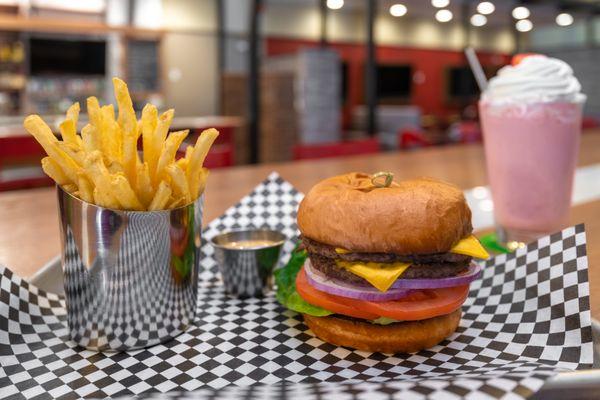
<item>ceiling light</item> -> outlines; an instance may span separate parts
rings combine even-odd
[[[485,1],[478,4],[477,9],[478,13],[485,15],[490,14],[494,12],[495,8],[494,4],[488,1]]]
[[[487,17],[483,15],[479,14],[474,14],[470,19],[471,24],[474,26],[479,27],[485,25],[487,22]]]
[[[571,25],[574,21],[574,19],[572,15],[568,13],[562,13],[557,15],[556,19],[556,23],[560,26],[567,26]]]
[[[401,4],[395,4],[390,7],[389,11],[392,16],[396,17],[400,17],[406,14],[407,12],[407,8],[405,5]]]
[[[527,32],[531,30],[532,30],[533,26],[532,22],[530,20],[526,19],[523,19],[516,22],[516,29],[521,32]]]
[[[448,22],[453,19],[453,15],[451,11],[446,9],[441,9],[436,12],[435,17],[437,21],[442,22]]]
[[[329,9],[336,10],[342,8],[344,5],[344,0],[327,0],[327,6]]]
[[[432,0],[431,2],[432,6],[436,7],[437,8],[444,8],[448,6],[450,2],[449,0]]]
[[[530,16],[530,12],[528,8],[523,6],[518,6],[513,9],[512,14],[513,18],[518,19],[525,19],[529,17]]]

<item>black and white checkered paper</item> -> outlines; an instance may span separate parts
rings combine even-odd
[[[173,340],[150,348],[123,353],[100,353],[78,348],[69,339],[63,297],[37,289],[1,265],[0,317],[0,398],[63,398],[136,396],[140,398],[235,398],[258,399],[301,398],[305,400],[323,398],[411,398],[454,399],[526,398],[541,387],[545,380],[562,371],[592,367],[592,340],[584,226],[578,225],[534,243],[512,254],[499,256],[486,263],[482,278],[473,283],[463,310],[463,317],[457,332],[439,345],[415,354],[384,355],[341,348],[322,342],[309,331],[298,314],[283,309],[272,296],[262,299],[232,299],[224,293],[210,245],[203,244],[197,316],[193,327]],[[291,238],[296,235],[295,212],[302,195],[274,172],[250,194],[207,227],[203,238],[209,238],[223,230],[246,227],[268,227],[281,230]],[[291,240],[285,247],[286,258],[293,245]]]

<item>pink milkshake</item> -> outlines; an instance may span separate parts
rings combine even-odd
[[[496,220],[505,241],[529,241],[562,228],[567,222],[571,200],[573,180],[580,140],[582,106],[586,98],[580,91],[580,85],[567,64],[559,60],[537,55],[524,58],[518,65],[504,67],[490,82],[483,94],[479,105],[484,141],[487,169],[493,200]]]

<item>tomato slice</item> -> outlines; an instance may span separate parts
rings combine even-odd
[[[381,316],[405,321],[414,320],[421,320],[451,313],[460,307],[465,301],[469,291],[469,284],[455,287],[420,290],[400,300],[381,302],[364,302],[363,306],[366,311],[376,313]]]
[[[304,300],[313,305],[319,306],[335,313],[341,314],[353,317],[372,320],[376,319],[380,316],[375,313],[369,312],[356,300],[326,293],[315,288],[308,283],[304,269],[303,267],[299,272],[296,279],[296,288],[298,293]]]
[[[382,316],[398,320],[421,320],[451,313],[463,304],[468,294],[469,285],[446,288],[419,290],[412,293],[403,299],[383,302],[374,302],[348,298],[323,292],[311,286],[308,281],[303,268],[297,275],[296,283],[297,291],[302,298],[311,304],[322,307],[332,312],[353,317],[372,320]]]

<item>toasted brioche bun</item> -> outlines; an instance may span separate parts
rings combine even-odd
[[[448,252],[455,243],[472,233],[471,212],[460,189],[452,184],[429,178],[425,178],[395,182],[390,187],[378,188],[372,185],[369,175],[362,173],[349,173],[323,180],[314,186],[303,199],[299,207],[297,222],[302,235],[320,242],[356,252],[371,252],[394,253],[403,255]]]
[[[461,308],[449,314],[423,320],[401,322],[383,326],[357,320],[350,320],[339,318],[334,316],[318,317],[303,314],[306,325],[312,330],[315,335],[324,341],[339,346],[343,346],[366,351],[388,353],[411,353],[435,346],[454,332],[458,326],[461,316]]]

